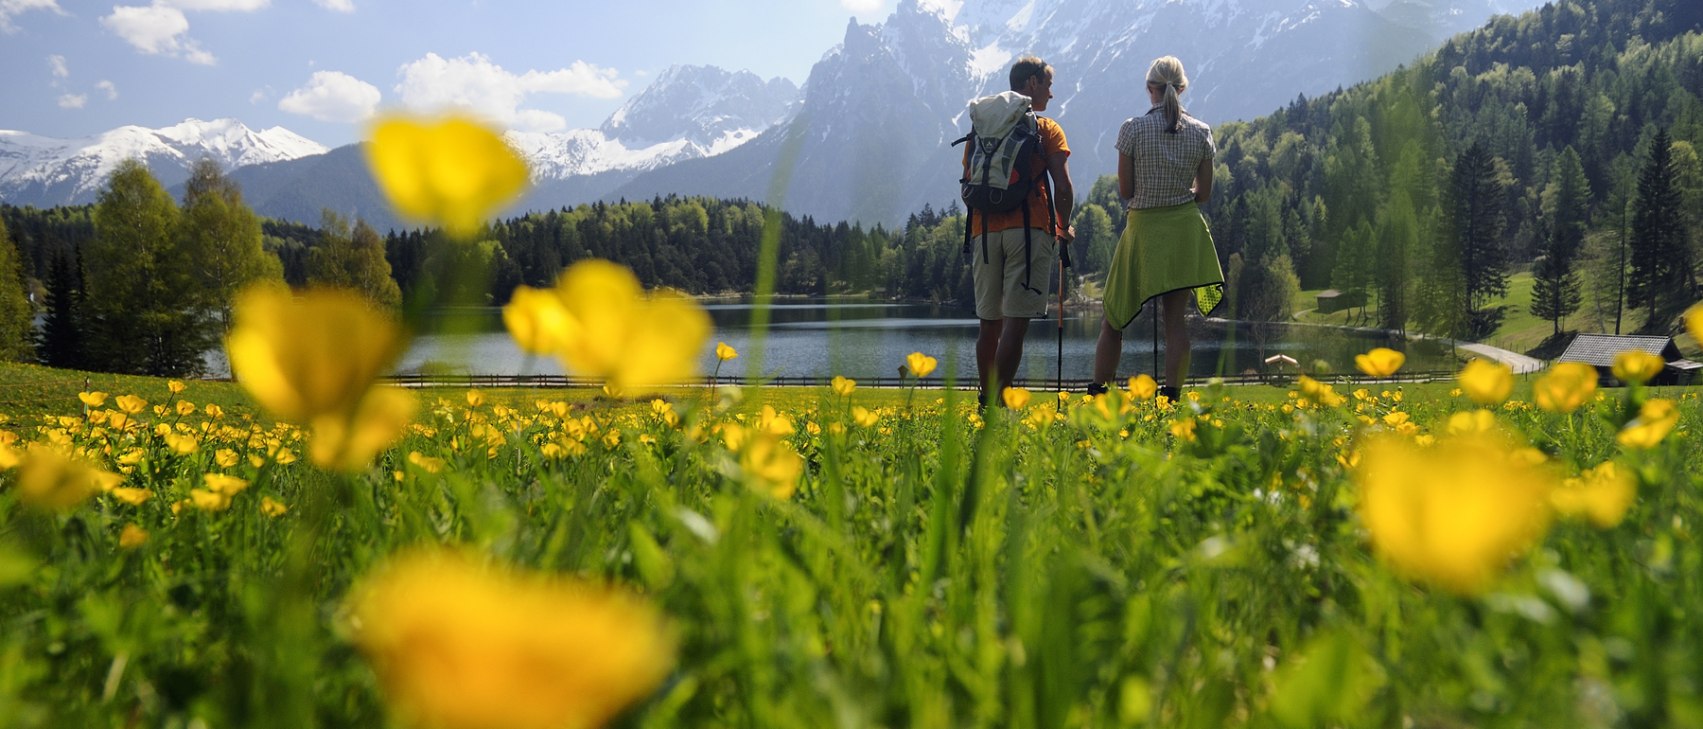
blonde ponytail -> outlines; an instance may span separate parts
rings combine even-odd
[[[1181,127],[1180,119],[1182,111],[1179,95],[1189,84],[1181,61],[1173,56],[1166,56],[1155,60],[1149,68],[1146,79],[1148,84],[1159,84],[1164,87],[1162,105],[1168,133],[1177,133]]]

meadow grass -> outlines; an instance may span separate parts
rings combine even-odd
[[[1445,438],[1453,415],[1474,409],[1446,384],[1341,390],[1342,404],[1323,408],[1300,392],[1268,387],[1204,387],[1175,405],[1074,396],[1062,413],[1039,391],[1024,410],[976,416],[967,396],[935,390],[746,390],[740,399],[694,391],[665,400],[601,401],[585,391],[427,391],[409,433],[360,474],[334,475],[306,465],[302,431],[263,418],[233,384],[192,382],[174,396],[163,380],[90,375],[89,386],[144,397],[150,406],[122,427],[82,413],[83,375],[8,364],[0,375],[23,384],[0,399],[18,443],[63,439],[152,496],[136,506],[103,493],[65,512],[26,507],[8,471],[0,477],[0,724],[8,726],[385,726],[385,689],[354,645],[347,601],[351,587],[391,554],[442,543],[529,569],[621,584],[659,605],[680,638],[676,665],[656,693],[617,719],[617,726],[948,727],[1686,726],[1703,719],[1703,624],[1703,554],[1693,533],[1699,517],[1698,402],[1692,390],[1614,390],[1570,416],[1530,406],[1527,383],[1493,418],[1564,476],[1613,460],[1636,475],[1637,500],[1614,527],[1559,519],[1535,546],[1510,555],[1489,588],[1460,594],[1389,566],[1370,549],[1353,470],[1367,437]],[[1630,399],[1676,399],[1680,423],[1656,448],[1630,449],[1615,442]],[[775,433],[803,466],[789,492],[776,491],[730,434]],[[199,509],[189,496],[207,473],[228,473],[252,484],[220,510]],[[126,525],[150,535],[139,547],[118,546]],[[195,438],[187,452],[163,434]],[[269,515],[263,499],[289,508]]]

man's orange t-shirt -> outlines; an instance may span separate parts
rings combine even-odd
[[[1045,231],[1050,235],[1056,235],[1056,230],[1052,223],[1052,201],[1047,173],[1047,161],[1053,154],[1062,153],[1068,156],[1070,151],[1062,128],[1054,121],[1045,117],[1037,117],[1037,125],[1041,154],[1031,161],[1032,177],[1037,183],[1031,189],[1026,203],[1029,209],[1029,227]],[[986,214],[975,213],[971,231],[973,235],[981,235],[985,220],[987,233],[1022,228],[1024,222],[1022,209],[1007,212]]]

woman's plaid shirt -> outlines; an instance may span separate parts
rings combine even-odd
[[[1194,200],[1194,179],[1200,160],[1214,158],[1216,151],[1210,127],[1184,112],[1181,118],[1181,127],[1175,135],[1167,131],[1164,113],[1161,107],[1156,106],[1144,115],[1127,120],[1120,129],[1115,146],[1118,152],[1133,159],[1134,177],[1134,196],[1128,203],[1129,210],[1164,207],[1185,203]]]

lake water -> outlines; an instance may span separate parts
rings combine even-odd
[[[717,328],[701,355],[701,370],[706,376],[716,370],[714,343],[724,341],[738,350],[741,356],[722,365],[721,374],[803,377],[842,375],[855,378],[893,377],[907,354],[918,350],[939,360],[938,379],[952,372],[960,380],[974,380],[974,346],[978,323],[971,308],[927,304],[870,302],[865,300],[788,300],[770,305],[771,323],[760,348],[751,325],[754,304],[747,302],[705,304]],[[1200,377],[1262,369],[1261,357],[1283,353],[1306,365],[1322,358],[1334,372],[1353,372],[1353,356],[1376,346],[1395,346],[1408,352],[1407,371],[1452,369],[1446,349],[1430,342],[1393,343],[1383,335],[1313,327],[1281,327],[1261,352],[1247,328],[1196,318],[1189,321],[1194,345],[1190,376]],[[419,336],[397,367],[402,373],[425,370],[472,374],[565,374],[554,358],[528,358],[503,331],[497,309],[474,311],[468,334]],[[1097,308],[1067,311],[1063,323],[1063,372],[1066,379],[1085,380],[1091,376],[1092,360],[1101,315]],[[1058,320],[1050,318],[1031,322],[1020,379],[1051,380],[1059,363]],[[1151,307],[1127,329],[1118,377],[1154,371]]]

